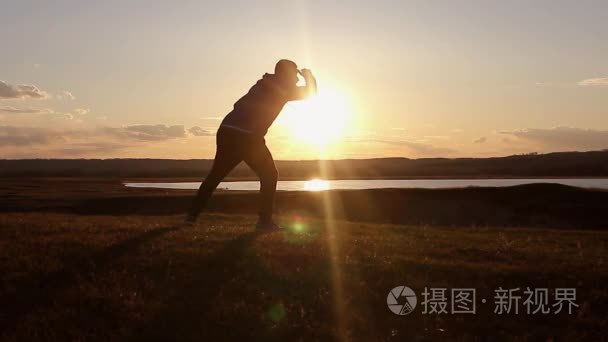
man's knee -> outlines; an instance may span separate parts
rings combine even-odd
[[[261,180],[262,181],[276,183],[278,180],[278,171],[275,166],[267,170]]]

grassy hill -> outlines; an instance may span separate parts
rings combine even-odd
[[[277,197],[278,220],[288,229],[260,235],[253,230],[257,193],[219,193],[210,209],[193,228],[177,227],[194,192],[125,188],[117,181],[86,179],[3,179],[0,188],[0,340],[214,340],[237,339],[286,340],[485,340],[600,340],[608,327],[608,264],[606,258],[608,239],[604,217],[608,193],[549,184],[504,188],[470,189],[383,189],[364,191],[335,191],[316,193],[280,192]],[[422,314],[424,288],[476,288],[476,314]],[[525,288],[547,288],[551,305],[557,288],[576,288],[578,307],[570,314],[525,314]],[[408,286],[417,294],[418,305],[410,315],[396,316],[386,305],[388,292],[396,286]],[[494,314],[495,289],[520,289],[519,314]]]
[[[0,331],[2,339],[39,340],[207,340],[230,339],[297,340],[469,340],[478,337],[494,340],[546,340],[551,337],[567,340],[600,340],[606,330],[608,265],[606,259],[608,233],[597,231],[571,231],[544,229],[473,227],[441,227],[361,223],[286,216],[279,218],[288,230],[258,235],[252,228],[255,217],[209,214],[193,228],[177,228],[173,225],[180,217],[88,215],[57,213],[5,213],[0,218],[0,266],[2,270]],[[526,315],[522,305],[519,314],[499,315],[494,313],[494,289],[501,288],[554,288],[576,287],[578,307],[573,314]],[[425,287],[471,287],[477,290],[477,314],[422,314],[421,294]],[[386,300],[389,290],[400,285],[410,286],[418,295],[418,306],[410,315],[398,316],[388,310]]]

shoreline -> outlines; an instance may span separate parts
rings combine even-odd
[[[325,200],[333,203],[332,217],[349,221],[417,225],[458,226],[545,227],[565,229],[585,229],[606,230],[608,226],[603,218],[608,209],[608,191],[579,188],[549,183],[542,183],[503,187],[479,187],[432,189],[410,188],[310,191],[278,191],[275,200],[275,212],[279,215],[292,215],[322,218],[327,215],[324,205]],[[183,189],[127,188],[119,180],[100,180],[78,179],[63,180],[51,179],[23,180],[19,181],[0,179],[0,212],[59,212],[83,215],[134,215],[157,216],[183,215],[193,199],[196,190]],[[208,213],[256,214],[259,199],[257,191],[220,191],[216,192],[209,205]]]

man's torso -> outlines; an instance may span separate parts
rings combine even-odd
[[[249,92],[237,101],[234,105],[234,109],[222,120],[221,126],[235,129],[261,136],[265,135],[267,131],[288,101],[289,90],[285,89],[276,79],[274,75],[267,74],[254,85],[250,88]]]

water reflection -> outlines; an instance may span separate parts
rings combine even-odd
[[[309,191],[320,191],[327,190],[331,187],[330,186],[329,182],[327,180],[315,179],[317,178],[308,181],[305,181],[304,186],[304,190]]]
[[[370,180],[366,179],[350,180],[331,180],[315,179],[304,181],[278,181],[277,190],[288,191],[321,191],[331,189],[366,189],[389,188],[453,188],[476,187],[500,187],[536,183],[554,183],[585,188],[608,189],[608,178],[583,179],[568,178],[570,179],[416,179],[412,180],[400,179],[382,179]],[[174,189],[198,189],[200,182],[147,183],[136,183],[126,182],[126,186],[131,187]],[[258,181],[239,181],[237,182],[222,182],[217,188],[223,190],[256,191],[260,186]]]

